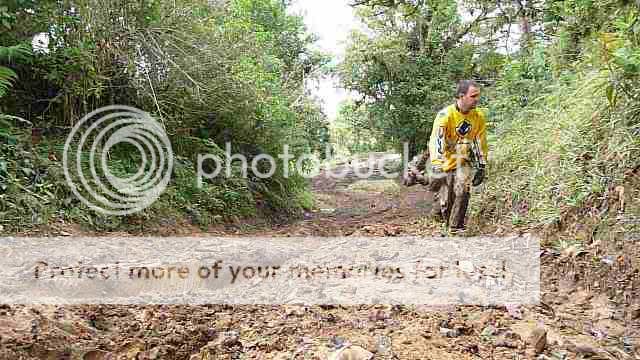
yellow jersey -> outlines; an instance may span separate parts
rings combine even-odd
[[[486,165],[488,153],[488,145],[486,139],[486,117],[484,113],[477,109],[473,109],[466,114],[462,114],[457,108],[457,104],[452,104],[439,112],[434,122],[429,144],[429,149],[432,165],[441,166],[443,171],[450,171],[456,168],[457,164],[456,149],[456,145],[461,144],[469,144],[479,164]]]

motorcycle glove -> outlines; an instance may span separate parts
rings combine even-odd
[[[476,171],[472,182],[473,186],[479,186],[484,180],[485,174],[485,170],[483,166],[480,166]]]

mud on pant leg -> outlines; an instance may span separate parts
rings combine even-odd
[[[444,219],[446,224],[449,225],[449,219],[451,211],[452,206],[455,200],[454,184],[455,182],[455,172],[448,172],[445,180],[439,190],[439,200],[441,208],[441,214]]]
[[[454,177],[454,172],[440,172],[431,174],[427,188],[434,196],[434,201],[437,194],[438,201],[440,206],[440,214],[445,222],[448,224],[448,220],[454,195],[453,191]]]
[[[474,174],[473,169],[467,164],[458,167],[455,171],[454,191],[456,195],[461,195],[465,193],[469,193],[471,189],[471,186]]]
[[[439,199],[440,205],[440,209],[444,208],[443,207],[442,198],[443,200],[442,192],[444,188],[447,188],[447,183],[448,173],[439,172],[437,173],[433,173],[429,174],[429,182],[426,187],[428,191],[432,193],[434,198],[433,198],[435,204],[436,197],[440,198]],[[436,214],[435,209],[432,215]],[[439,213],[442,214],[442,209]]]
[[[451,184],[452,190],[450,191],[453,195],[450,199],[448,210],[451,214],[450,225],[454,228],[463,228],[465,222],[467,209],[471,190],[471,186],[473,178],[473,169],[467,164],[463,164],[454,171],[455,174]]]

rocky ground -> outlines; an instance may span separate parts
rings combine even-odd
[[[28,306],[0,305],[0,359],[373,359],[640,359],[640,298],[638,294],[640,262],[635,237],[613,235],[604,237],[583,246],[545,247],[541,255],[542,302],[537,306],[526,307],[426,306],[305,306],[301,305],[249,306],[210,305],[204,306]],[[433,200],[420,186],[402,187],[397,180],[381,177],[378,166],[361,162],[337,166],[374,167],[374,175],[365,181],[351,174],[342,180],[329,179],[321,174],[312,181],[318,207],[299,222],[271,228],[251,226],[222,227],[211,233],[217,235],[318,236],[386,236],[392,242],[394,236],[411,235],[438,236],[443,234],[443,226],[426,216],[432,208]],[[505,233],[504,229],[486,228],[485,234]],[[189,227],[184,233],[207,236]],[[476,227],[466,235],[478,235]],[[510,232],[526,231],[509,228]]]

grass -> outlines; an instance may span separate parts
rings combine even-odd
[[[302,190],[297,193],[298,202],[303,209],[309,211],[313,209],[315,204],[315,199],[313,193],[308,190]]]
[[[496,136],[490,140],[490,158],[487,181],[480,193],[471,197],[470,216],[476,224],[493,223],[504,224],[516,227],[529,227],[556,233],[562,230],[571,235],[584,238],[575,228],[595,226],[603,217],[615,217],[618,210],[614,200],[607,211],[602,211],[607,202],[617,197],[614,188],[626,187],[628,202],[638,194],[638,184],[632,185],[625,178],[625,173],[640,166],[640,138],[633,135],[634,127],[624,125],[625,108],[633,104],[620,102],[615,108],[611,108],[605,92],[609,79],[606,73],[593,71],[584,73],[573,82],[565,83],[559,82],[547,84],[546,94],[536,99],[524,108],[511,110],[512,118],[496,125]],[[629,208],[625,212],[638,214],[638,209]]]
[[[371,192],[382,193],[392,195],[396,195],[400,193],[400,187],[396,181],[386,179],[388,180],[360,180],[353,183],[348,186],[349,190],[357,192]]]

